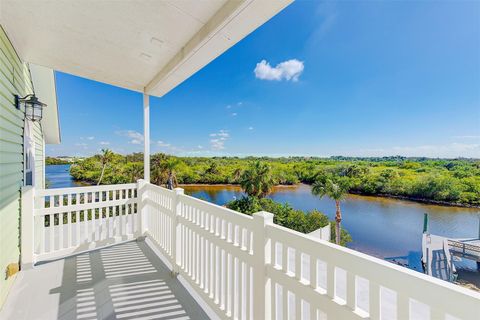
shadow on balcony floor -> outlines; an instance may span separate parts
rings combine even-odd
[[[164,264],[145,242],[132,242],[118,245],[39,265],[33,269],[20,273],[0,314],[0,319],[75,319],[82,320],[105,319],[208,319],[208,317],[177,279],[171,277],[170,272]]]

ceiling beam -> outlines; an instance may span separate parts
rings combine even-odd
[[[152,92],[155,88],[170,76],[187,61],[193,57],[198,51],[216,35],[239,14],[255,0],[228,0],[213,16],[186,44],[152,79],[145,88],[144,92],[148,94]],[[216,57],[210,57],[213,59]]]

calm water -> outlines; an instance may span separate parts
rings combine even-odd
[[[47,165],[45,169],[45,174],[47,182],[47,188],[59,188],[74,187],[81,186],[81,184],[74,181],[72,177],[69,172],[70,168],[70,165]]]
[[[352,194],[342,204],[343,221],[342,226],[348,230],[353,238],[353,242],[349,244],[350,248],[382,258],[395,261],[420,271],[421,241],[423,222],[423,214],[428,213],[430,217],[430,231],[435,234],[451,237],[476,237],[479,232],[480,209],[457,208],[423,204],[407,201],[375,197],[356,196]],[[319,199],[311,194],[311,189],[308,185],[275,188],[270,198],[283,203],[287,202],[294,208],[306,211],[316,209],[328,215],[330,219],[334,218],[335,209],[334,202],[327,198]],[[240,198],[244,195],[237,186],[188,186],[184,187],[187,194],[221,205],[236,198]],[[57,188],[78,186],[69,174],[69,165],[46,166],[46,177],[50,184],[48,188]],[[457,263],[458,267],[475,270],[477,266],[472,262],[464,261]]]

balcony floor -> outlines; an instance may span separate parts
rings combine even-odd
[[[0,319],[77,319],[81,320],[110,319],[209,319],[205,313],[177,279],[173,278],[165,265],[144,241],[130,242],[42,264],[19,274],[0,313]]]

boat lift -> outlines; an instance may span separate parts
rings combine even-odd
[[[471,260],[476,261],[478,270],[480,270],[480,222],[479,225],[479,233],[478,238],[468,239],[452,239],[428,233],[428,214],[425,214],[424,219],[424,226],[422,240],[422,265],[425,273],[440,279],[451,282],[453,282],[457,279],[456,270],[453,261],[453,256],[459,257]]]

